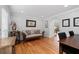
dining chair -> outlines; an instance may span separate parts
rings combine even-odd
[[[58,32],[59,40],[60,38],[59,45],[59,53],[62,54],[63,54],[63,46],[60,42],[62,39],[66,39],[67,37],[65,32],[60,32],[59,34]]]
[[[74,32],[73,31],[69,31],[70,36],[74,36]]]
[[[67,38],[66,33],[65,32],[62,32],[58,33],[58,35],[60,40],[63,39]]]

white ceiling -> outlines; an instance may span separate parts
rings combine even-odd
[[[47,17],[55,15],[60,13],[63,12],[76,8],[78,8],[79,6],[77,5],[70,6],[70,4],[68,7],[64,7],[64,5],[12,5],[10,6],[12,14],[18,15],[22,15],[22,14],[27,16],[34,17],[43,17],[41,16],[46,17]]]

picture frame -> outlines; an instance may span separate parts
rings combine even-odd
[[[63,19],[62,22],[62,27],[70,27],[70,19]]]
[[[74,19],[73,17],[73,26],[75,27],[79,27],[79,17],[75,17]]]
[[[26,20],[26,27],[36,27],[36,21],[34,20]]]

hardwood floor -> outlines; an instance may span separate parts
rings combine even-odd
[[[15,47],[16,54],[58,54],[59,52],[59,44],[56,40],[52,38],[53,39],[49,38],[39,38],[39,39],[31,41],[30,41],[23,43],[23,42],[19,44],[18,43]]]

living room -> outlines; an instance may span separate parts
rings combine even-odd
[[[79,28],[75,26],[73,26],[73,18],[79,17],[78,12],[79,14],[79,6],[77,5],[70,5],[66,6],[62,5],[3,5],[1,6],[0,7],[0,12],[3,14],[0,14],[1,15],[0,18],[3,18],[0,20],[1,24],[0,22],[1,33],[1,37],[3,38],[11,36],[16,36],[17,40],[17,44],[13,46],[15,47],[15,53],[17,54],[21,53],[19,54],[58,54],[59,52],[59,44],[58,40],[59,42],[58,33],[61,32],[66,32],[68,38],[69,36],[69,31],[74,31],[75,34],[79,34],[78,31]],[[69,22],[70,19],[70,22],[66,23],[68,22],[64,23],[66,22],[62,20],[65,20],[66,18]],[[16,32],[20,32],[20,34],[16,34]],[[3,50],[2,48],[1,52]],[[29,39],[28,41],[26,40]],[[77,25],[79,25],[78,23]],[[59,8],[56,8],[57,7]]]
[[[23,5],[25,6],[21,5],[1,5],[0,7],[2,8],[0,9],[2,13],[1,16],[2,14],[1,25],[1,36],[2,40],[3,38],[4,40],[0,41],[3,42],[1,48],[0,53],[5,53],[3,54],[8,53],[13,53],[20,54],[18,53],[23,54],[42,54],[46,53],[46,54],[50,53],[48,54],[54,53],[58,53],[59,49],[58,51],[59,46],[58,48],[58,41],[57,44],[55,44],[53,43],[52,45],[52,40],[50,40],[49,35],[49,27],[48,20],[46,20],[47,18],[46,16],[42,16],[45,12],[42,14],[40,14],[45,10],[41,11],[43,10],[40,11],[41,13],[38,13],[39,10],[37,10],[45,7],[46,9],[50,6],[44,7],[46,6],[33,5],[35,6],[29,5]],[[6,45],[4,45],[4,41],[7,43],[6,44],[10,46],[6,48]],[[15,37],[16,35],[16,40],[13,41],[14,38],[15,39],[14,35]],[[7,40],[8,38],[8,40],[5,41],[6,38]],[[10,41],[9,39],[13,39],[11,40]],[[4,46],[5,48],[2,47]],[[56,45],[56,49],[55,47]],[[30,9],[31,8],[33,9]]]

